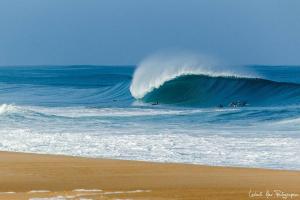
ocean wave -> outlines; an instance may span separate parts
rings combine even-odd
[[[299,104],[300,96],[300,84],[276,82],[263,79],[242,78],[228,77],[213,77],[202,75],[185,75],[166,82],[158,88],[146,94],[142,99],[144,102],[158,102],[166,104],[178,104],[198,106],[233,106],[241,101],[244,106],[266,106]]]
[[[15,112],[17,109],[17,107],[13,105],[7,104],[1,104],[0,107],[0,115],[3,115],[8,113]]]
[[[212,64],[212,62],[198,57],[189,56],[165,57],[153,57],[146,59],[136,70],[130,88],[132,96],[145,102],[155,103],[197,106],[201,107],[220,106],[233,106],[237,105],[266,106],[295,104],[299,103],[300,95],[300,84],[295,83],[281,82],[266,79],[245,68],[232,67],[228,68]]]
[[[192,54],[178,54],[173,55],[155,55],[143,60],[134,73],[133,79],[130,87],[130,91],[133,97],[137,99],[141,99],[147,94],[155,89],[157,89],[169,81],[177,78],[181,76],[192,75],[205,75],[213,77],[232,77],[255,78],[260,78],[259,76],[255,75],[255,73],[244,68],[231,66],[229,67],[225,66],[217,65],[215,61],[211,58],[201,56]]]
[[[278,121],[277,124],[283,124],[294,125],[299,126],[300,122],[300,117],[296,117],[298,118],[285,119]]]

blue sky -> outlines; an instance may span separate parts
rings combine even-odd
[[[0,65],[78,64],[135,64],[148,55],[166,49],[182,49],[210,55],[228,63],[237,64],[269,64],[274,65],[287,64],[300,65],[300,0],[252,0],[246,1],[230,0],[82,0],[0,0]]]

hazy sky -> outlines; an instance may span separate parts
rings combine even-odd
[[[0,0],[0,65],[59,64],[135,64],[148,55],[157,51],[174,48],[194,51],[214,56],[229,63],[240,64],[300,64],[300,0],[250,0],[246,1],[240,0]]]

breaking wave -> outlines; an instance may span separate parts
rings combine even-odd
[[[0,104],[0,115],[1,115],[13,112],[17,109],[16,106],[8,104]]]
[[[157,55],[149,58],[142,62],[136,70],[130,88],[130,92],[134,98],[147,102],[154,102],[168,104],[177,104],[197,106],[202,107],[219,105],[224,106],[231,104],[233,102],[244,102],[243,104],[259,106],[297,104],[300,98],[300,84],[294,83],[279,82],[265,79],[255,74],[255,72],[245,68],[239,67],[229,67],[217,65],[209,59],[194,55],[187,55],[165,56]]]

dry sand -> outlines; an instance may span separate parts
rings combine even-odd
[[[102,159],[95,159],[61,156],[0,152],[0,199],[5,200],[16,199],[20,200],[25,199],[37,200],[94,199],[187,199],[202,200],[200,199],[217,200],[225,199],[232,200],[253,199],[286,199],[300,199],[300,171],[291,171],[222,167],[213,167],[196,165],[178,164],[169,164],[145,162],[133,161],[126,161]],[[267,190],[271,196],[267,198],[266,194]],[[282,196],[278,196],[280,192],[275,190],[280,190]]]

